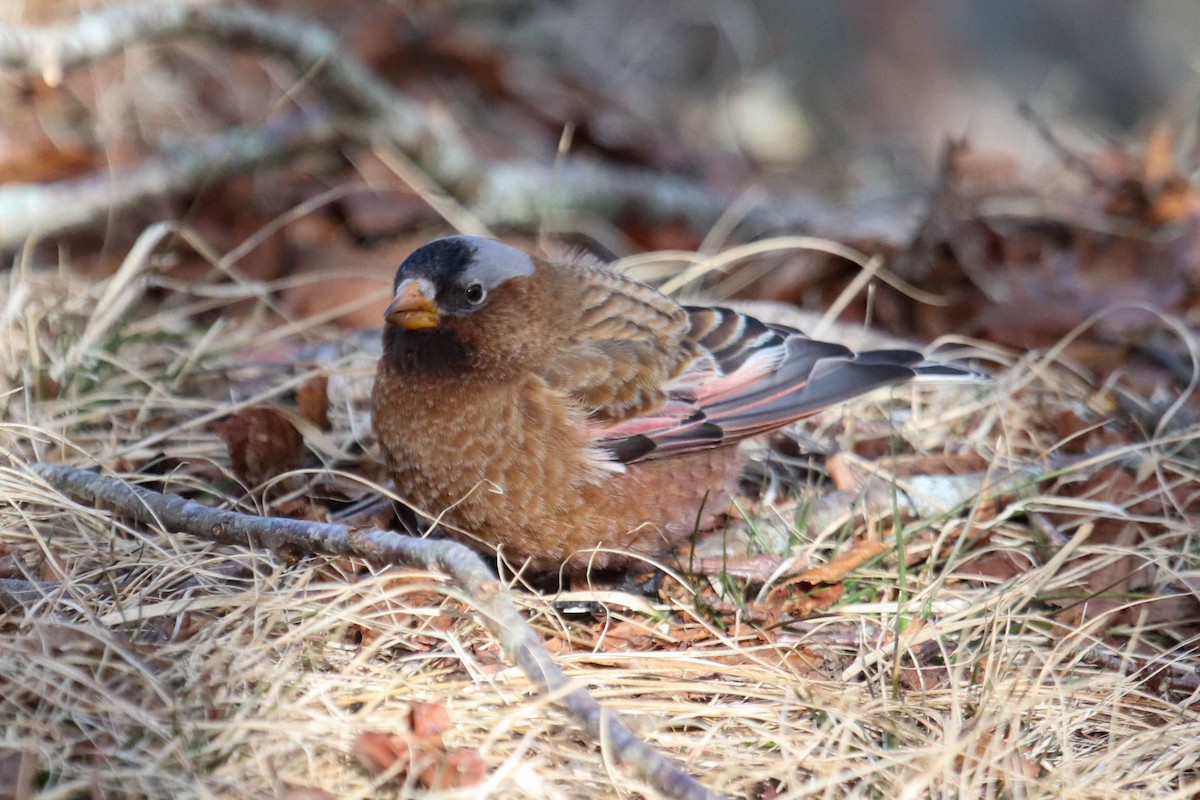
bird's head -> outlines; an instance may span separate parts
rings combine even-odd
[[[524,358],[539,346],[548,296],[538,277],[539,265],[528,254],[498,241],[470,236],[452,236],[435,240],[415,250],[396,270],[393,299],[385,311],[384,354],[402,369],[425,368],[435,369],[460,367],[501,368]]]

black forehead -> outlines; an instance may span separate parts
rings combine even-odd
[[[446,286],[456,281],[469,267],[475,261],[476,249],[470,240],[465,237],[449,237],[429,242],[416,250],[397,268],[396,283],[405,278],[423,277],[428,279],[438,286]]]
[[[458,235],[435,240],[414,251],[397,270],[396,283],[406,278],[421,277],[430,281],[440,289],[462,282],[469,274],[469,281],[481,284],[486,290],[490,290],[513,278],[534,274],[535,266],[529,255],[518,249],[496,240],[466,235]]]

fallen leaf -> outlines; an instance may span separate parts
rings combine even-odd
[[[409,714],[411,730],[416,737],[423,740],[431,740],[436,739],[440,743],[442,734],[452,726],[447,711],[443,704],[439,703],[413,702]]]
[[[410,746],[410,741],[404,737],[377,732],[365,732],[356,737],[352,750],[361,765],[371,774],[376,775],[392,770],[399,761],[404,764],[396,774],[396,778],[402,778],[407,774],[414,759],[414,755]]]
[[[441,734],[450,727],[450,720],[444,705],[433,703],[414,703],[409,713],[409,731],[397,735],[366,731],[356,738],[352,751],[366,770],[376,775],[387,772],[393,773],[395,781],[403,781],[407,776],[416,774],[418,786],[429,789],[459,788],[476,785],[486,776],[486,766],[477,751],[470,749],[445,750]]]
[[[328,387],[328,375],[320,374],[303,383],[296,393],[296,399],[300,415],[306,420],[312,423],[322,430],[330,430]]]
[[[88,172],[98,164],[97,153],[93,145],[83,142],[55,141],[46,136],[32,141],[11,143],[6,146],[0,146],[0,184],[19,183],[48,183]]]
[[[845,593],[845,586],[841,583],[799,592],[788,596],[780,595],[782,601],[778,606],[777,620],[792,619],[801,619],[814,613],[831,607],[842,599]],[[769,607],[766,603],[763,608]]]
[[[605,652],[643,652],[661,647],[670,640],[651,631],[647,624],[632,620],[622,620],[609,625],[602,625],[598,638],[595,648]]]
[[[447,754],[445,758],[423,771],[421,775],[421,783],[430,790],[448,789],[475,786],[483,782],[486,775],[486,765],[477,751],[470,749],[457,749]]]
[[[898,676],[902,685],[911,690],[927,692],[942,688],[950,684],[952,677],[949,667],[944,663],[945,643],[938,639],[934,639],[905,650],[902,656]]]
[[[994,550],[973,554],[965,559],[954,568],[953,574],[957,577],[969,579],[984,579],[999,583],[1009,580],[1030,570],[1036,565],[1031,553],[1015,550]]]
[[[210,427],[225,443],[229,452],[233,470],[238,479],[249,486],[256,486],[272,478],[302,465],[305,451],[303,437],[287,417],[280,411],[266,405],[242,410],[225,419],[212,423]]]
[[[1166,126],[1159,124],[1152,129],[1146,141],[1142,163],[1142,180],[1148,184],[1159,184],[1171,177],[1176,171],[1173,137]]]
[[[850,550],[836,557],[826,564],[808,569],[797,575],[789,577],[779,584],[774,591],[787,586],[801,583],[814,585],[836,583],[841,581],[851,572],[888,550],[890,546],[878,541],[858,540]]]
[[[836,490],[855,491],[861,488],[865,475],[863,471],[855,469],[848,461],[844,453],[839,452],[833,454],[826,460],[825,468]]]

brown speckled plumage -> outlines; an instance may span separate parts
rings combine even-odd
[[[906,380],[921,370],[919,353],[879,350],[857,356],[839,345],[811,341],[795,330],[764,324],[726,309],[686,309],[647,286],[597,266],[541,261],[492,240],[451,236],[418,249],[399,269],[372,400],[375,429],[399,494],[427,513],[438,516],[464,540],[500,550],[515,564],[528,560],[535,570],[619,566],[629,559],[610,550],[682,558],[698,518],[724,511],[739,464],[735,443],[876,387]]]

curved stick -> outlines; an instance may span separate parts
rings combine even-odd
[[[443,572],[473,600],[481,622],[497,639],[506,653],[541,691],[557,694],[567,713],[594,742],[611,749],[611,759],[670,798],[713,800],[720,798],[685,773],[678,765],[638,738],[615,714],[602,708],[584,688],[574,687],[542,645],[537,634],[516,608],[502,585],[475,552],[457,542],[417,538],[377,528],[353,528],[341,525],[283,518],[261,517],[210,507],[178,496],[161,494],[78,468],[37,462],[29,468],[53,487],[79,503],[104,504],[139,523],[182,532],[223,544],[281,551],[364,557],[378,563],[396,564]]]

